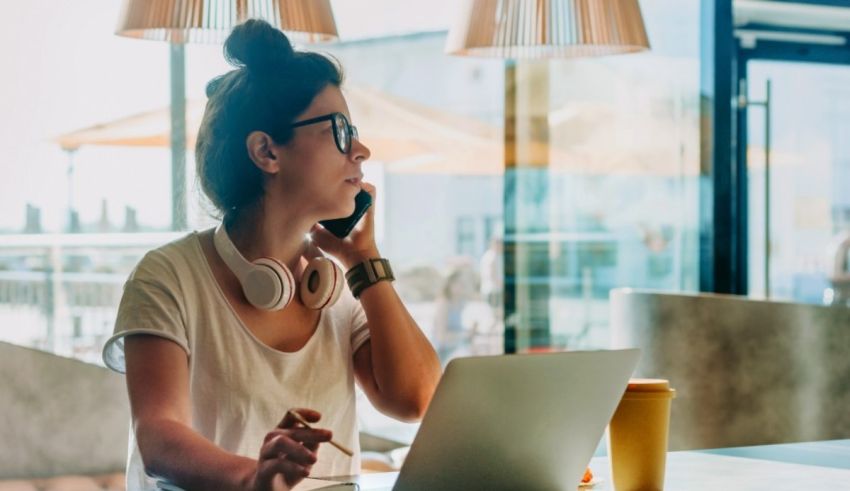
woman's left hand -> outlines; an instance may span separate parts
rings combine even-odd
[[[376,204],[376,187],[370,183],[362,181],[361,185],[363,190],[367,191],[372,196],[372,204],[359,222],[348,236],[342,239],[336,237],[319,224],[315,224],[311,230],[312,239],[314,244],[324,251],[340,260],[347,269],[367,259],[380,257],[374,238],[374,220]]]

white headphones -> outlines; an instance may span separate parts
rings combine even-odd
[[[263,310],[275,311],[285,308],[293,298],[295,289],[295,280],[290,270],[281,262],[274,258],[264,257],[251,262],[245,259],[232,242],[228,235],[223,223],[216,228],[214,235],[214,244],[217,251],[227,266],[237,277],[247,300],[254,306]],[[302,275],[299,293],[301,300],[308,308],[319,310],[334,304],[341,294],[344,282],[343,272],[336,263],[322,255],[316,246],[310,246],[312,256]]]

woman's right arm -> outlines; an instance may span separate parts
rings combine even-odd
[[[179,345],[167,339],[150,335],[130,335],[125,340],[126,378],[131,410],[133,428],[146,471],[185,489],[201,489],[246,490],[249,478],[257,468],[256,460],[229,454],[191,429],[191,406],[189,396],[189,373],[187,355]]]
[[[187,356],[184,350],[174,342],[156,335],[129,335],[125,340],[126,378],[131,408],[133,427],[146,472],[187,490],[207,489],[243,491],[271,489],[276,481],[275,489],[287,489],[308,475],[310,468],[315,461],[318,444],[331,438],[330,431],[297,428],[291,419],[284,418],[279,427],[269,431],[259,452],[259,461],[226,452],[194,431],[191,426],[191,406],[189,396],[189,373]],[[319,420],[318,413],[299,409],[300,414],[312,422]]]

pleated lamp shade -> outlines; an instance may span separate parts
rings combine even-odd
[[[450,30],[446,46],[446,53],[458,55],[521,59],[592,56],[635,52],[649,49],[649,44],[638,0],[463,0],[465,4],[457,25]]]
[[[235,25],[249,18],[261,18],[288,34],[294,42],[313,43],[338,39],[338,35],[329,0],[125,0],[117,34],[123,36],[180,43],[222,43]]]

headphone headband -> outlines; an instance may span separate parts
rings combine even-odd
[[[239,251],[230,239],[223,222],[217,226],[214,235],[214,245],[225,263],[234,274],[242,281],[247,275],[251,271],[252,265]]]
[[[217,228],[214,234],[214,245],[220,256],[227,266],[236,276],[242,287],[242,291],[249,303],[262,310],[279,310],[283,308],[290,302],[295,291],[295,283],[291,273],[287,267],[279,261],[273,258],[260,258],[253,262],[248,262],[237,249],[227,234],[223,222]]]

